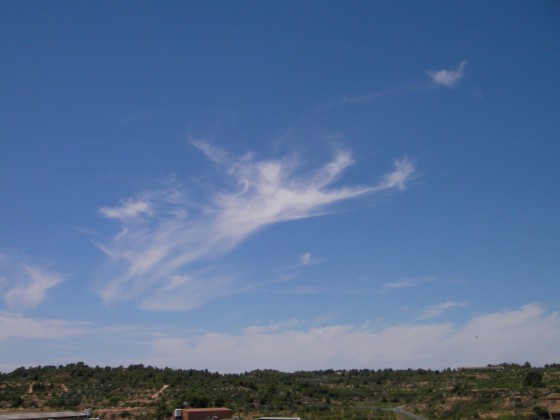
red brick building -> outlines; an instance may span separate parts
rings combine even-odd
[[[179,409],[175,410],[172,420],[213,420],[230,419],[233,415],[233,410],[226,408],[191,408],[189,409]]]
[[[554,394],[550,394],[547,398],[547,408],[549,413],[550,419],[560,419],[560,393],[552,393]]]

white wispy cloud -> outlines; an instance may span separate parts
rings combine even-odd
[[[444,284],[453,285],[462,284],[464,281],[460,279],[439,279],[429,276],[425,277],[413,278],[407,278],[382,284],[379,290],[379,293],[386,293],[392,291],[407,289],[436,283],[437,284]]]
[[[214,277],[210,275],[200,276],[196,274],[180,275],[176,274],[171,276],[162,283],[162,287],[155,290],[153,294],[143,298],[140,302],[140,308],[148,311],[169,312],[182,312],[196,309],[215,299],[243,291],[245,288],[236,288],[230,284],[229,279],[221,277]]]
[[[345,95],[339,98],[330,100],[317,105],[314,109],[315,112],[320,112],[340,106],[353,105],[370,102],[375,100],[379,100],[406,95],[412,93],[424,90],[428,88],[425,84],[415,85],[406,84],[398,87],[378,90],[360,94]]]
[[[537,365],[558,361],[556,350],[560,345],[560,312],[550,312],[535,303],[520,308],[478,315],[460,326],[445,322],[388,326],[382,329],[372,329],[368,326],[342,325],[301,328],[306,324],[299,321],[288,321],[263,327],[259,326],[249,327],[239,334],[208,333],[191,337],[177,337],[158,338],[153,341],[153,364],[178,367],[199,366],[223,372],[241,372],[261,368],[269,368],[289,371],[334,368],[346,369],[367,366],[371,368],[430,368],[439,369],[464,366],[484,366],[489,363],[516,362],[521,363],[528,360]]]
[[[427,70],[426,73],[431,80],[431,84],[422,83],[420,84],[408,84],[393,88],[382,89],[365,93],[345,95],[339,98],[329,100],[318,105],[314,109],[315,112],[320,112],[340,106],[353,105],[370,102],[371,101],[400,96],[430,89],[433,85],[442,86],[449,88],[454,88],[459,81],[465,77],[465,67],[468,61],[462,61],[456,68],[436,70]]]
[[[28,316],[18,313],[0,311],[0,347],[2,354],[0,362],[0,372],[8,372],[20,366],[45,365],[51,364],[56,365],[68,363],[74,361],[82,361],[93,364],[114,365],[134,363],[133,354],[137,354],[137,350],[162,334],[169,334],[169,329],[160,325],[152,327],[123,325],[108,326],[98,325],[88,321],[82,321]],[[40,351],[28,352],[27,349],[40,349]],[[113,343],[115,346],[108,346],[107,343]],[[176,329],[172,330],[177,333]]]
[[[0,272],[4,273],[1,278],[0,285],[0,292],[6,305],[11,308],[35,308],[46,298],[48,291],[63,282],[64,278],[60,275],[49,271],[45,268],[34,264],[28,263],[24,257],[5,254],[0,254]]]
[[[134,218],[142,214],[151,215],[151,210],[148,202],[137,200],[128,200],[125,202],[123,202],[122,206],[114,208],[104,207],[99,210],[101,214],[108,218],[120,220],[125,220],[129,219]]]
[[[466,61],[462,61],[458,67],[454,69],[448,69],[433,71],[430,70],[426,72],[430,77],[433,83],[437,85],[444,86],[448,88],[454,88],[459,81],[464,77],[464,69],[467,63]]]
[[[262,326],[258,325],[251,326],[244,329],[244,333],[248,335],[260,334],[265,333],[276,333],[285,331],[294,330],[295,328],[305,324],[303,321],[296,319],[290,319],[292,320],[283,321]]]
[[[382,285],[380,292],[383,293],[393,290],[407,289],[410,288],[417,286],[420,282],[420,280],[408,279],[405,279],[396,281],[390,282],[388,282]]]
[[[448,309],[464,307],[469,303],[465,301],[461,302],[450,301],[446,302],[430,306],[424,309],[423,313],[420,317],[420,319],[427,320],[435,318],[439,316]]]
[[[222,169],[230,182],[230,187],[211,191],[206,201],[195,205],[187,200],[184,190],[177,182],[171,183],[161,190],[141,193],[122,202],[120,206],[100,208],[100,214],[121,224],[121,230],[111,240],[98,246],[112,260],[109,274],[112,280],[102,285],[101,296],[108,301],[131,298],[140,298],[143,309],[160,310],[165,307],[174,310],[191,310],[192,304],[163,304],[164,298],[196,295],[200,295],[204,289],[213,291],[204,293],[204,301],[238,291],[226,276],[214,276],[209,280],[192,274],[193,266],[200,267],[229,252],[248,237],[273,224],[328,214],[330,206],[351,199],[388,190],[404,190],[414,173],[414,165],[409,159],[395,160],[393,171],[383,176],[378,184],[347,187],[333,185],[354,162],[350,153],[344,150],[335,150],[332,159],[321,167],[308,171],[302,171],[298,160],[292,156],[279,159],[259,160],[251,153],[235,156],[204,141],[196,141],[192,144]]]
[[[325,259],[320,257],[317,257],[313,255],[309,252],[305,252],[299,256],[299,264],[297,264],[301,267],[318,264],[323,263]]]
[[[311,253],[307,252],[303,254],[299,257],[300,265],[304,266],[312,263],[312,258]]]
[[[58,339],[68,337],[72,337],[83,334],[87,331],[84,323],[55,319],[40,319],[24,316],[18,313],[0,312],[0,342],[9,339]]]
[[[406,324],[369,323],[337,325],[327,320],[311,321],[289,318],[265,324],[250,325],[236,333],[188,330],[162,325],[157,327],[123,326],[103,327],[83,322],[55,319],[33,318],[11,313],[0,312],[0,340],[3,358],[0,371],[6,371],[10,368],[29,364],[28,355],[21,355],[21,347],[31,342],[50,350],[32,362],[38,364],[57,364],[72,357],[92,365],[142,363],[163,367],[210,369],[224,373],[250,371],[256,369],[275,369],[286,371],[323,369],[377,368],[427,368],[438,369],[466,366],[482,366],[506,362],[522,363],[528,360],[536,366],[557,362],[557,350],[560,346],[560,313],[548,310],[539,304],[528,304],[521,307],[474,315],[463,323],[413,321]],[[108,339],[126,350],[115,356],[115,349],[103,345]]]

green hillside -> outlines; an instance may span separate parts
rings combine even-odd
[[[397,407],[429,419],[489,418],[508,419],[531,419],[546,418],[545,399],[548,394],[560,391],[560,365],[556,364],[538,368],[525,365],[507,364],[477,368],[438,371],[426,370],[330,370],[288,373],[270,370],[260,370],[238,374],[223,374],[206,371],[163,369],[140,365],[124,367],[90,367],[81,362],[62,366],[42,366],[17,369],[10,373],[0,374],[0,412],[76,410],[91,408],[95,416],[107,419],[133,418],[138,419],[163,419],[170,415],[174,408],[191,407],[226,406],[233,409],[240,419],[252,419],[262,415],[298,415],[306,420],[319,419],[351,419],[396,418],[403,415],[390,410]]]

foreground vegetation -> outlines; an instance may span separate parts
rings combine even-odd
[[[90,367],[81,362],[63,366],[42,366],[17,369],[10,373],[0,374],[0,412],[76,410],[92,408],[95,415],[105,419],[133,418],[138,419],[167,419],[174,408],[191,407],[226,406],[233,409],[240,419],[252,419],[262,415],[300,416],[306,420],[319,419],[393,419],[401,415],[391,409],[398,407],[428,419],[490,418],[507,419],[532,419],[547,418],[544,402],[548,394],[560,391],[560,365],[556,364],[538,368],[526,365],[506,364],[482,368],[435,371],[429,370],[333,370],[287,373],[270,370],[260,370],[238,374],[220,374],[207,371],[162,369],[140,365],[124,367]]]

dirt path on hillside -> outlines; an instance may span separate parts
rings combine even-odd
[[[152,395],[152,399],[155,399],[159,397],[169,386],[170,385],[163,385],[163,387],[158,391],[154,394]]]

